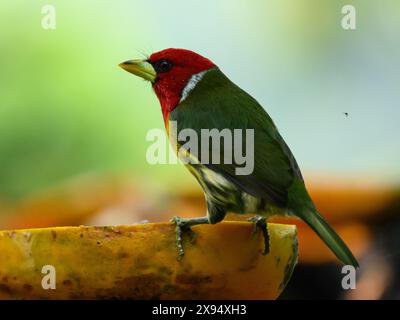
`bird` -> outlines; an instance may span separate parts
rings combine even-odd
[[[343,112],[343,113],[347,118],[349,114],[348,112]]]
[[[177,250],[179,259],[183,258],[185,252],[182,237],[185,232],[193,233],[190,227],[201,224],[215,224],[222,221],[228,212],[239,214],[255,214],[249,220],[254,223],[254,230],[261,230],[264,237],[264,255],[270,252],[268,228],[266,222],[272,216],[286,216],[300,218],[308,224],[325,243],[341,262],[347,265],[358,267],[358,261],[345,243],[318,211],[307,190],[301,171],[290,149],[280,134],[275,124],[264,108],[251,96],[230,80],[213,61],[193,51],[179,48],[169,48],[154,53],[142,60],[138,59],[128,60],[119,64],[122,69],[149,81],[160,103],[164,124],[172,145],[180,159],[193,159],[183,163],[197,180],[203,190],[208,211],[204,217],[190,218],[173,217],[171,221],[175,224]],[[200,153],[185,147],[183,141],[172,142],[171,131],[181,133],[185,129],[195,130],[199,137],[199,146],[205,143],[200,131],[206,129],[253,130],[254,166],[250,174],[236,174],[240,165],[237,161],[225,162],[201,161]],[[224,156],[224,148],[210,150]]]

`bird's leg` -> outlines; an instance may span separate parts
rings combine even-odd
[[[194,234],[192,230],[191,231],[191,226],[201,224],[208,224],[210,223],[208,217],[194,218],[186,219],[175,216],[171,220],[171,222],[175,224],[176,239],[176,243],[178,251],[178,260],[181,260],[184,255],[183,241],[182,240],[183,232],[184,232],[190,233],[192,237]]]
[[[264,246],[263,255],[265,255],[269,253],[270,249],[270,241],[268,229],[266,221],[266,218],[261,216],[255,216],[248,219],[249,222],[253,222],[254,224],[254,229],[253,233],[255,234],[257,233],[257,229],[259,229],[262,231],[264,239]]]
[[[198,218],[194,218],[186,219],[178,217],[177,216],[171,219],[171,222],[175,224],[176,237],[176,241],[178,252],[178,260],[181,260],[184,255],[184,251],[183,244],[182,240],[183,232],[188,232],[192,237],[196,234],[191,230],[191,226],[202,224],[215,224],[223,220],[226,214],[226,209],[220,205],[216,204],[212,201],[208,200],[207,203],[207,216]]]

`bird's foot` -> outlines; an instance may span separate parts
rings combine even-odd
[[[249,218],[248,221],[254,223],[254,227],[253,234],[256,234],[259,228],[262,231],[264,239],[264,246],[263,255],[269,254],[270,250],[270,241],[268,229],[266,221],[266,218],[265,218],[261,216],[256,216]]]
[[[175,224],[176,240],[176,244],[178,252],[178,258],[179,262],[183,257],[184,255],[183,238],[183,234],[184,232],[188,233],[191,239],[193,239],[195,235],[195,234],[191,229],[190,227],[191,223],[190,224],[191,219],[186,219],[176,216],[171,219],[171,223]]]

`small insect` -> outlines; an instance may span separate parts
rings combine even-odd
[[[343,112],[343,113],[347,118],[349,114],[348,112]]]

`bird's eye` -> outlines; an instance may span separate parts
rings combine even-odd
[[[154,65],[154,67],[157,73],[168,72],[173,66],[173,64],[169,61],[165,59],[160,59],[162,60],[158,60]]]

